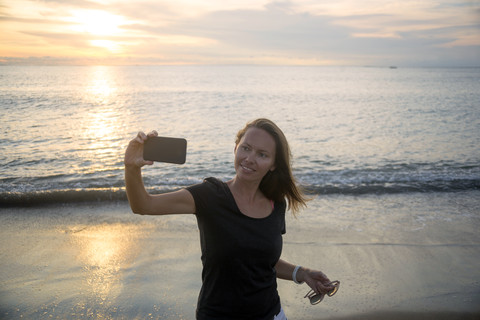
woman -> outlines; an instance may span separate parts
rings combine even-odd
[[[159,215],[170,214],[195,214],[199,225],[203,267],[202,276],[202,288],[199,296],[196,315],[198,320],[209,319],[286,319],[280,304],[280,300],[277,290],[276,278],[292,280],[298,283],[306,282],[315,293],[322,294],[330,292],[335,288],[322,272],[294,265],[280,259],[282,247],[282,236],[285,232],[285,212],[288,207],[295,214],[306,204],[306,200],[296,185],[292,173],[290,162],[290,152],[287,141],[283,133],[272,121],[265,119],[258,119],[246,125],[237,135],[235,146],[235,177],[226,183],[213,178],[205,179],[203,183],[165,194],[151,195],[146,192],[141,175],[141,166],[153,164],[143,159],[143,144],[149,136],[156,136],[157,132],[151,132],[148,136],[141,132],[130,142],[125,155],[125,175],[127,195],[133,212],[139,214]]]

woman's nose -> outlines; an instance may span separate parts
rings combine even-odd
[[[245,160],[249,162],[253,162],[254,160],[254,154],[251,152],[249,152],[246,157]]]

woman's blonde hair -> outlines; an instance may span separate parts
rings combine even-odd
[[[275,201],[282,201],[286,198],[288,204],[288,208],[295,215],[300,211],[301,207],[305,207],[307,200],[301,189],[297,184],[293,175],[291,165],[291,152],[286,137],[280,128],[272,121],[264,118],[260,118],[247,123],[246,126],[237,133],[236,142],[236,147],[249,128],[258,128],[263,130],[270,134],[275,139],[276,147],[275,170],[268,172],[263,178],[259,187],[262,192],[266,197]]]

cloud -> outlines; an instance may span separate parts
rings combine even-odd
[[[414,20],[403,20],[387,14],[359,15],[340,17],[321,15],[313,15],[307,12],[295,12],[289,3],[274,3],[260,10],[215,11],[188,21],[181,21],[169,27],[184,34],[214,39],[219,45],[220,52],[238,52],[245,55],[277,55],[299,59],[326,61],[336,61],[340,63],[375,64],[416,64],[420,61],[424,63],[430,60],[418,56],[418,54],[442,56],[448,59],[442,63],[458,64],[458,61],[452,61],[449,57],[451,52],[459,52],[463,50],[445,50],[444,54],[439,54],[439,48],[456,40],[455,36],[460,29],[469,29],[473,26],[449,27],[437,27],[438,23],[430,21]],[[394,20],[389,29],[379,26],[378,21],[384,22]],[[472,43],[470,48],[479,53],[478,43]],[[474,59],[469,59],[467,63],[478,64]],[[378,20],[373,25],[371,20]]]
[[[293,14],[288,12],[288,6],[271,5],[264,10],[250,10],[218,11],[209,13],[192,19],[179,21],[162,28],[163,32],[172,33],[176,32],[191,36],[212,39],[218,44],[215,48],[217,52],[239,53],[239,60],[242,55],[284,55],[309,56],[309,58],[320,58],[324,52],[332,51],[341,46],[342,40],[349,40],[348,30],[341,26],[333,26],[331,18],[324,16],[313,16],[307,13],[303,14]]]
[[[283,64],[430,65],[480,65],[480,47],[479,4],[471,1],[392,1],[370,0],[363,1],[341,0],[329,3],[307,0],[277,1],[270,2],[252,1],[191,2],[187,0],[169,1],[122,1],[45,0],[32,2],[32,7],[25,9],[4,6],[0,24],[5,31],[0,48],[0,55],[22,58],[48,56],[47,50],[61,57],[68,57],[60,61],[80,61],[101,60],[107,57],[120,63],[181,63],[222,64],[226,63]],[[93,24],[83,26],[79,23],[88,23],[88,16],[73,23],[71,18],[81,10],[103,11],[122,18],[116,22],[115,33],[99,32]],[[40,49],[43,44],[49,48]]]

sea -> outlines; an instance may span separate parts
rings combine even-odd
[[[201,182],[206,177],[213,176],[226,180],[234,176],[233,160],[235,135],[248,121],[261,117],[274,120],[287,136],[293,156],[294,174],[297,180],[310,194],[359,196],[373,194],[452,192],[480,190],[480,68],[419,68],[264,66],[1,66],[0,71],[0,206],[31,206],[62,203],[125,201],[123,156],[127,144],[140,131],[157,130],[160,136],[187,138],[187,161],[185,165],[157,164],[144,169],[145,184],[151,193],[161,193]]]
[[[480,233],[480,68],[432,68],[261,66],[0,66],[0,240],[0,319],[194,319],[196,303],[201,284],[201,262],[196,219],[191,215],[152,217],[133,215],[126,200],[123,162],[126,146],[141,131],[156,130],[161,136],[186,138],[188,155],[184,165],[158,163],[141,169],[148,192],[161,193],[192,185],[212,176],[226,181],[236,175],[233,167],[235,135],[247,122],[263,116],[274,121],[284,132],[291,146],[294,176],[311,200],[296,218],[287,213],[282,259],[317,269],[343,284],[336,297],[327,297],[320,305],[312,306],[303,298],[309,288],[278,280],[278,289],[286,316],[300,320],[341,319],[478,319],[480,302]]]

